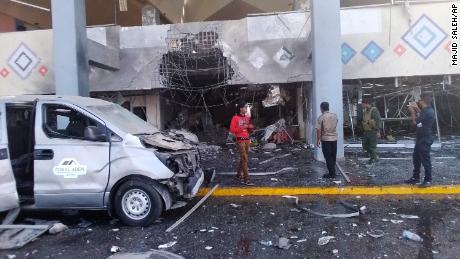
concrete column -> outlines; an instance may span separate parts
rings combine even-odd
[[[297,92],[296,103],[297,101],[297,114],[299,129],[299,136],[301,139],[305,139],[306,137],[306,126],[304,118],[304,101],[306,97],[304,96],[303,87],[301,84],[296,90]]]
[[[157,93],[158,94],[147,95],[146,98],[146,110],[147,122],[155,126],[159,129],[163,128],[161,109],[161,99],[159,94]]]
[[[52,0],[52,17],[53,37],[54,67],[56,94],[61,95],[72,95],[89,96],[89,68],[87,50],[85,0]]]
[[[340,0],[311,0],[312,17],[313,67],[312,116],[315,121],[320,114],[320,102],[327,101],[330,105],[330,111],[337,114],[339,121],[337,128],[338,134],[338,151],[337,158],[344,158],[343,133],[343,123],[342,74],[341,51],[340,12]],[[317,148],[315,151],[315,159],[320,160],[324,160],[321,149]],[[312,137],[316,139],[316,134]]]

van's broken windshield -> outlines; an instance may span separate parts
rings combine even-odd
[[[88,106],[87,108],[106,120],[123,131],[135,135],[145,135],[154,134],[160,131],[156,127],[146,122],[124,108],[119,105],[115,104],[105,105]]]

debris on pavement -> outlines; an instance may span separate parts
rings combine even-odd
[[[291,156],[291,154],[284,154],[284,155],[273,157],[271,158],[260,162],[259,164],[265,164],[274,160],[285,158],[289,156]]]
[[[320,237],[318,240],[318,245],[321,246],[328,244],[330,241],[330,240],[335,238],[335,236],[323,236],[325,237]]]
[[[281,197],[289,199],[294,199],[295,200],[295,204],[298,205],[299,201],[299,198],[295,196],[285,195]]]
[[[36,240],[40,236],[47,232],[51,225],[0,225],[0,249],[7,249],[18,248],[22,247],[32,241]]]
[[[380,238],[384,236],[385,235],[383,231],[381,230],[376,230],[374,231],[369,231],[365,232],[368,233],[366,234],[374,238]]]
[[[82,218],[80,218],[80,223],[78,225],[79,228],[87,228],[93,224],[93,223],[86,220]]]
[[[117,253],[121,250],[120,247],[116,246],[112,246],[110,250],[111,253]]]
[[[277,145],[274,143],[266,143],[263,147],[264,150],[273,150],[277,148]]]
[[[208,250],[208,251],[213,249],[213,247],[211,246],[206,246],[205,249]]]
[[[68,226],[64,225],[66,224],[60,223],[55,223],[49,230],[48,232],[53,235],[64,231],[68,229]]]
[[[345,172],[344,171],[341,166],[340,166],[338,162],[337,161],[336,165],[339,170],[338,170],[344,178],[345,179],[347,183],[351,183],[351,181],[347,174],[349,173]]]
[[[154,259],[152,258],[159,259],[183,259],[185,258],[181,256],[167,251],[159,250],[150,250],[150,251],[142,253],[118,253],[111,256],[106,259]]]
[[[360,213],[361,212],[357,212],[345,214],[326,214],[313,211],[307,208],[302,208],[303,210],[315,215],[324,217],[333,218],[344,218],[359,217]]]
[[[17,217],[18,217],[20,210],[20,208],[14,208],[10,210],[9,210],[4,218],[1,223],[3,225],[9,225],[13,224]]]
[[[165,249],[169,248],[173,246],[178,242],[176,241],[172,241],[170,242],[169,242],[165,244],[160,245],[159,244],[158,249]]]
[[[193,207],[182,217],[179,220],[166,230],[166,232],[170,232],[174,229],[179,225],[187,218],[212,195],[212,194],[219,186],[219,184],[217,184]]]
[[[237,204],[231,203],[230,206],[232,206],[234,208],[238,208],[242,206],[243,205],[239,205]]]
[[[419,216],[413,215],[409,215],[401,214],[399,215],[401,218],[408,219],[419,219]]]
[[[298,168],[292,167],[286,167],[274,172],[249,172],[249,175],[252,176],[261,176],[274,175],[285,172],[289,171],[293,171],[298,170]],[[234,176],[235,174],[235,172],[220,172],[215,174],[220,175],[229,175]]]
[[[423,238],[422,238],[418,235],[410,231],[406,230],[404,230],[403,233],[403,237],[410,240],[417,242],[422,242],[423,240]]]
[[[291,244],[290,243],[290,242],[288,238],[280,237],[278,241],[278,248],[282,249],[287,250],[293,245]]]
[[[273,246],[273,242],[271,241],[259,241],[259,242],[261,245],[269,247]]]

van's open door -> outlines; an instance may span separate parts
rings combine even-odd
[[[9,210],[15,208],[19,207],[19,200],[18,193],[16,188],[16,184],[12,168],[8,150],[8,141],[7,134],[5,105],[1,103],[0,108],[0,212]]]

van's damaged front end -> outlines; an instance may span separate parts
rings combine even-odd
[[[170,170],[175,174],[170,178],[161,182],[169,187],[170,191],[175,197],[176,200],[193,198],[197,194],[200,187],[204,180],[204,173],[200,165],[201,159],[197,148],[191,144],[183,140],[173,138],[164,134],[160,133],[159,134],[142,136],[141,139],[145,146],[149,146],[155,149],[154,153],[161,162]]]

